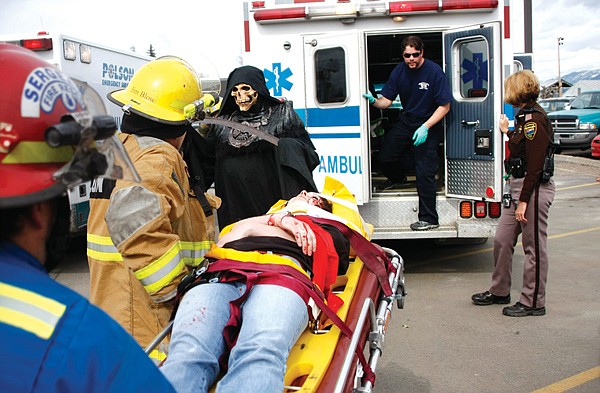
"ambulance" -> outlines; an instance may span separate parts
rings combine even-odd
[[[362,217],[375,227],[373,239],[431,238],[443,241],[451,239],[485,239],[494,235],[502,207],[503,181],[504,137],[497,127],[500,113],[512,116],[514,110],[503,103],[503,81],[511,73],[531,66],[531,55],[514,56],[510,35],[510,2],[493,0],[417,0],[409,1],[321,0],[274,0],[243,3],[244,25],[243,63],[262,69],[272,95],[290,100],[305,124],[320,157],[320,164],[313,174],[319,188],[326,176],[335,177],[348,186],[356,197]],[[425,43],[424,56],[443,67],[454,99],[444,121],[445,137],[439,148],[440,163],[437,176],[437,207],[441,227],[427,231],[412,231],[408,225],[418,220],[418,202],[414,174],[407,158],[408,182],[395,189],[382,188],[385,179],[379,168],[377,155],[382,136],[395,121],[403,104],[397,100],[386,110],[373,109],[361,95],[369,91],[374,95],[379,94],[392,70],[402,59],[401,41],[408,35],[419,35]]]
[[[106,95],[112,91],[126,87],[137,69],[152,59],[151,57],[131,52],[111,48],[62,34],[50,34],[46,32],[41,32],[37,34],[25,35],[0,35],[0,42],[18,45],[31,50],[45,60],[54,65],[75,81],[82,93],[87,105],[94,108],[94,113],[107,113],[114,117],[118,129],[121,123],[122,113],[121,108],[109,102]],[[69,198],[71,207],[70,222],[70,234],[63,243],[68,243],[70,236],[85,233],[89,211],[89,196],[91,185],[89,181],[69,191]],[[56,245],[57,249],[65,250],[66,244]]]

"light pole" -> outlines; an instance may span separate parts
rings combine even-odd
[[[563,37],[559,37],[557,38],[558,46],[557,44],[558,50],[558,96],[561,97],[562,95],[562,82],[560,70],[560,46],[563,45],[564,39]]]

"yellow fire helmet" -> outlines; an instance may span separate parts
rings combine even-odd
[[[188,63],[179,57],[171,56],[164,56],[156,59],[142,66],[134,75],[128,86],[124,89],[111,92],[107,96],[110,101],[122,107],[124,112],[130,111],[151,120],[170,125],[178,125],[188,123],[183,113],[183,107],[201,98],[202,94],[201,84],[195,71]]]
[[[332,217],[329,217],[321,212],[321,217],[335,219],[342,222],[352,229],[359,233],[370,240],[373,232],[373,226],[364,221],[359,212],[355,197],[343,183],[332,177],[326,176],[322,192],[318,194],[332,203]],[[271,207],[268,214],[271,214],[281,210],[286,211],[286,200],[280,200]],[[304,212],[310,215],[310,211]]]

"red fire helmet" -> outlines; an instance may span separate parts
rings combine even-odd
[[[0,102],[0,208],[24,206],[55,197],[65,192],[65,186],[53,178],[55,172],[71,160],[74,150],[73,146],[52,147],[47,144],[44,137],[46,129],[60,123],[62,116],[85,109],[82,95],[73,81],[56,68],[28,50],[11,44],[0,44],[0,91],[2,95]]]

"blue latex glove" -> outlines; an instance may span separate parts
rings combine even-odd
[[[361,95],[369,101],[369,104],[373,104],[376,100],[370,92],[366,93]]]
[[[418,146],[425,142],[427,138],[428,134],[429,128],[422,124],[414,133],[412,138],[415,146]]]

